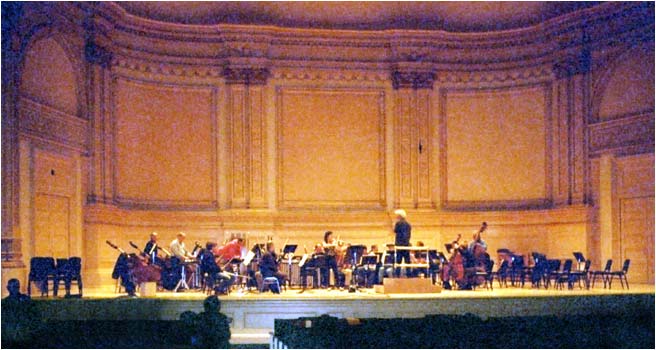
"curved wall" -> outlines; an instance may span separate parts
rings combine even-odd
[[[128,15],[113,3],[101,3],[97,9],[91,36],[73,36],[78,48],[86,45],[86,63],[76,69],[86,75],[85,101],[57,98],[52,115],[69,115],[88,108],[89,121],[63,117],[66,127],[51,134],[23,132],[24,159],[36,159],[32,150],[39,141],[67,148],[77,179],[71,188],[80,190],[82,222],[72,224],[73,239],[83,242],[72,251],[83,255],[89,286],[108,286],[116,253],[103,243],[109,239],[126,248],[128,240],[143,243],[151,231],[158,231],[166,244],[182,229],[192,241],[221,240],[237,232],[245,233],[251,243],[273,235],[279,246],[288,239],[309,247],[328,229],[354,243],[383,244],[392,240],[392,210],[397,207],[408,209],[414,238],[438,248],[461,232],[466,239],[485,220],[491,226],[486,238],[492,251],[504,247],[525,254],[538,250],[554,258],[569,258],[576,249],[598,258],[602,255],[591,225],[594,215],[589,157],[607,152],[605,128],[595,128],[592,104],[611,78],[597,79],[596,67],[609,64],[603,48],[613,44],[594,33],[584,46],[580,24],[587,20],[586,32],[595,33],[613,23],[622,26],[610,37],[631,42],[654,40],[640,8],[629,4],[605,4],[524,29],[504,32],[460,34],[437,31],[335,31],[253,26],[195,26],[153,22]],[[44,235],[26,215],[21,223],[24,261],[33,255],[34,242]],[[23,212],[35,204],[31,194],[41,179],[29,180],[34,167],[26,160],[22,176],[32,187],[20,189]],[[635,147],[652,142],[641,133],[617,152],[636,152]],[[23,76],[29,79],[38,68],[29,54]],[[61,7],[62,13],[76,13],[87,4]],[[603,117],[608,115],[608,102],[601,102]],[[651,56],[630,56],[641,63]],[[628,80],[629,87],[645,83]],[[653,112],[645,117],[653,122]]]

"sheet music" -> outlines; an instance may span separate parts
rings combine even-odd
[[[249,250],[244,259],[244,265],[249,265],[252,260],[255,256],[255,253]]]
[[[304,253],[299,263],[299,267],[302,267],[305,263],[308,258],[308,254],[306,253],[305,255]]]

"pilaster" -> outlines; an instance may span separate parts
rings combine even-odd
[[[396,101],[395,117],[396,131],[396,193],[395,206],[409,208],[430,208],[434,206],[431,193],[431,164],[432,144],[430,140],[431,130],[431,93],[436,74],[429,68],[414,64],[398,64],[394,69],[391,76],[393,87],[396,91],[395,97]]]
[[[231,162],[230,171],[230,207],[235,208],[262,208],[267,206],[266,185],[266,133],[264,113],[264,86],[269,75],[269,69],[262,67],[255,67],[233,66],[227,65],[223,72],[227,88],[229,119],[229,146]]]
[[[554,197],[554,204],[559,205],[581,204],[586,202],[587,154],[586,122],[589,111],[589,85],[590,57],[588,51],[584,50],[573,55],[567,55],[558,59],[553,66],[554,75],[556,80],[554,84],[554,136],[555,156]]]

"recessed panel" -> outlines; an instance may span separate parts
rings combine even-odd
[[[545,169],[547,165],[545,93],[543,87],[529,87],[497,90],[473,90],[448,92],[445,99],[446,121],[446,198],[448,202],[481,203],[491,202],[516,203],[530,203],[547,197]]]
[[[216,202],[215,178],[216,170],[216,151],[214,107],[214,91],[210,87],[174,86],[121,79],[116,79],[115,84],[114,147],[115,155],[115,197],[121,202],[132,204],[191,205],[211,205]]]
[[[357,90],[305,90],[279,90],[279,110],[280,198],[282,206],[300,206],[305,207],[328,206],[380,207],[384,204],[384,166],[383,95],[381,91]]]

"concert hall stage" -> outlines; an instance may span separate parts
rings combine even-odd
[[[339,317],[370,318],[418,318],[432,314],[461,314],[470,313],[484,318],[491,317],[606,314],[614,312],[626,313],[635,310],[654,310],[654,285],[633,285],[630,290],[621,290],[618,285],[611,290],[601,288],[568,290],[519,288],[498,288],[491,291],[480,289],[469,291],[445,291],[429,294],[380,294],[371,289],[365,289],[355,293],[336,290],[308,290],[299,295],[299,289],[289,289],[278,295],[254,292],[243,294],[235,293],[221,297],[223,313],[232,318],[232,343],[268,343],[275,319],[308,317],[326,314]],[[158,292],[155,297],[125,299],[110,291],[86,291],[83,299],[44,298],[34,297],[45,320],[176,320],[183,311],[202,311],[202,302],[206,295],[199,292]]]

